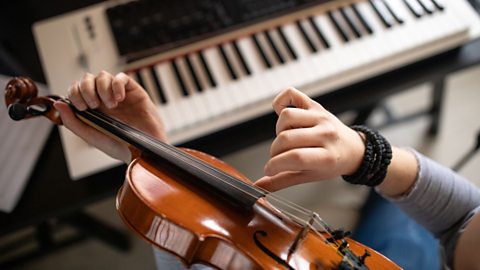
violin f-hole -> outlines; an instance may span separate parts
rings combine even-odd
[[[280,264],[284,266],[288,269],[290,270],[294,270],[288,263],[279,257],[275,254],[269,249],[260,241],[259,236],[261,237],[265,237],[268,235],[267,232],[258,230],[260,231],[255,231],[254,235],[253,236],[255,244],[265,253],[270,257]]]

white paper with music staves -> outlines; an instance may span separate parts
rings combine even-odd
[[[17,122],[10,119],[5,103],[1,101],[0,110],[0,150],[0,211],[7,212],[13,211],[21,197],[49,134],[53,125],[46,118],[40,117]],[[0,86],[3,90],[11,77],[0,75]],[[37,84],[39,91],[39,95],[46,95],[48,92],[47,88],[41,84]]]

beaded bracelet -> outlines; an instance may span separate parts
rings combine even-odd
[[[387,172],[387,169],[390,163],[392,156],[392,151],[391,146],[385,138],[377,132],[365,126],[361,126],[357,125],[350,128],[365,135],[365,153],[361,165],[354,174],[341,176],[344,180],[352,184],[365,185],[372,187],[376,186],[383,182]]]

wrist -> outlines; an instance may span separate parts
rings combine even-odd
[[[376,131],[370,129],[364,126],[351,126],[352,129],[364,134],[365,140],[364,144],[365,148],[362,161],[357,170],[352,174],[342,176],[344,180],[352,184],[356,184],[365,185],[373,187],[382,183],[386,176],[388,167],[392,158],[392,149],[388,141]]]

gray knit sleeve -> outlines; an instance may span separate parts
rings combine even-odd
[[[419,171],[415,185],[408,195],[400,198],[386,198],[396,204],[404,211],[439,238],[445,249],[448,264],[451,265],[455,246],[459,236],[474,214],[478,212],[480,208],[480,190],[470,182],[458,174],[426,157],[417,152],[412,150],[416,156],[419,164]]]

